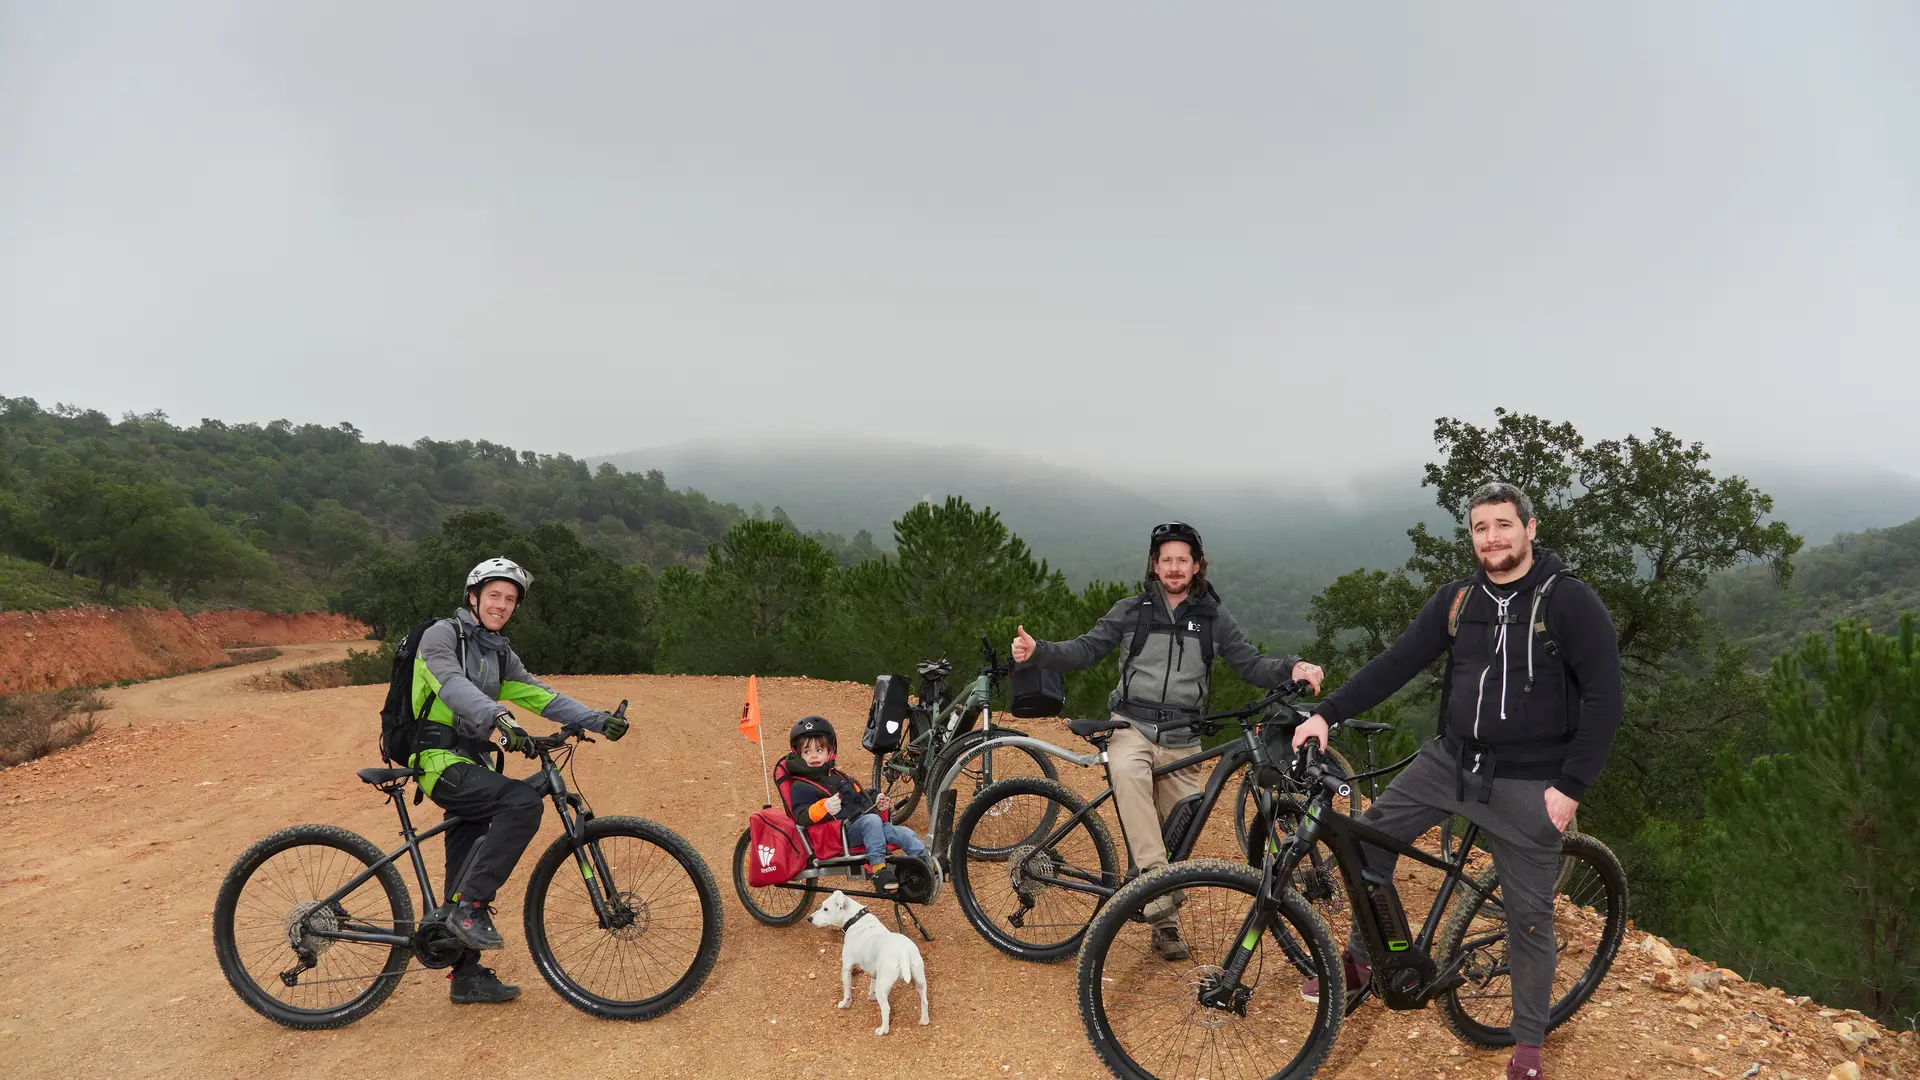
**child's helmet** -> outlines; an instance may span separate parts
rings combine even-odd
[[[831,723],[821,716],[806,716],[797,722],[790,731],[790,748],[797,751],[803,739],[812,736],[819,736],[827,739],[832,750],[837,754],[837,736]]]

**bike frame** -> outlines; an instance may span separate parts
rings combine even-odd
[[[1333,793],[1324,781],[1310,800],[1299,831],[1289,838],[1279,833],[1274,812],[1278,798],[1267,784],[1256,789],[1256,799],[1270,833],[1260,889],[1216,987],[1208,991],[1226,1008],[1262,936],[1274,926],[1284,884],[1318,841],[1334,851],[1349,899],[1349,908],[1376,967],[1394,967],[1396,958],[1404,956],[1425,965],[1420,984],[1386,996],[1388,1006],[1397,1009],[1419,1009],[1450,987],[1472,949],[1463,947],[1444,970],[1432,970],[1431,948],[1444,911],[1462,885],[1484,900],[1491,898],[1492,889],[1484,889],[1464,871],[1480,829],[1470,821],[1454,852],[1443,857],[1429,854],[1333,809]],[[1420,930],[1412,941],[1389,937],[1385,923],[1406,924],[1405,913],[1389,880],[1381,876],[1369,883],[1361,843],[1411,859],[1445,873]],[[1304,975],[1316,974],[1297,941],[1279,923],[1281,948]],[[1345,1009],[1350,1014],[1371,994],[1371,985],[1351,990]],[[1482,944],[1505,934],[1504,928],[1468,945]],[[1371,893],[1369,884],[1390,886],[1386,892]]]
[[[620,916],[610,870],[598,848],[585,843],[585,825],[593,816],[582,796],[569,790],[549,748],[541,747],[538,753],[541,768],[526,782],[550,798],[573,845],[574,854],[602,929],[614,928]],[[439,907],[419,845],[465,821],[455,815],[416,835],[404,798],[407,781],[418,775],[377,786],[396,807],[405,843],[359,873],[314,906],[313,911],[322,911],[337,903],[404,854],[409,856],[420,886],[426,914]],[[304,932],[318,938],[412,947],[416,935],[384,932],[364,924],[349,923],[337,930],[303,926]],[[487,838],[481,837],[460,873],[462,878]]]
[[[1258,742],[1249,728],[1238,739],[1155,768],[1151,774],[1156,778],[1215,759],[1220,759],[1208,778],[1199,807],[1169,853],[1169,861],[1182,861],[1189,857],[1211,815],[1227,782],[1241,767],[1254,761]],[[1097,763],[1107,768],[1108,785],[1104,791],[1052,830],[1045,839],[1032,845],[1040,851],[1056,843],[1113,796],[1109,754],[1105,747],[1089,755],[1074,755],[1037,740],[1029,740],[1040,744],[1036,747],[1088,767]],[[1033,874],[1030,880],[1067,890],[1109,897],[1119,890],[1117,886],[1078,878],[1070,880],[1049,875]],[[1120,820],[1123,845],[1127,839],[1125,822]],[[961,763],[957,762],[952,775],[956,775]],[[1019,739],[1009,739],[1008,743],[1019,744]],[[986,748],[984,742],[976,753]]]

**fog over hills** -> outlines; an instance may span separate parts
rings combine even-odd
[[[675,488],[692,487],[715,499],[769,512],[778,505],[803,528],[850,535],[866,529],[884,550],[892,547],[890,523],[914,502],[956,494],[995,510],[1037,553],[1078,585],[1092,578],[1134,579],[1144,567],[1144,537],[1156,522],[1177,518],[1198,524],[1206,538],[1215,580],[1243,621],[1280,645],[1306,634],[1307,598],[1333,578],[1356,567],[1397,567],[1411,551],[1405,533],[1418,520],[1443,528],[1451,521],[1420,485],[1421,465],[1329,484],[1276,469],[1272,483],[1131,483],[1118,459],[1110,476],[1059,466],[1014,452],[877,440],[691,441],[597,458],[629,470],[661,469]],[[1834,469],[1714,460],[1716,475],[1741,474],[1776,499],[1776,515],[1817,546],[1839,533],[1895,525],[1920,517],[1920,479],[1888,471]],[[1151,456],[1151,442],[1115,452]]]

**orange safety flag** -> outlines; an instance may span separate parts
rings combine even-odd
[[[761,743],[761,716],[757,690],[757,677],[750,674],[746,698],[739,727],[740,732],[750,741],[757,744]]]

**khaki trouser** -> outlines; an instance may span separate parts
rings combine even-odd
[[[1197,745],[1180,748],[1160,747],[1130,727],[1115,731],[1108,742],[1109,767],[1116,809],[1119,814],[1134,864],[1142,875],[1167,863],[1167,853],[1162,837],[1161,822],[1180,799],[1203,791],[1209,772],[1205,765],[1195,765],[1155,779],[1153,769],[1200,751]],[[1177,907],[1173,902],[1156,903],[1145,913],[1151,926],[1177,925]],[[1126,718],[1116,714],[1111,718],[1119,722]]]

